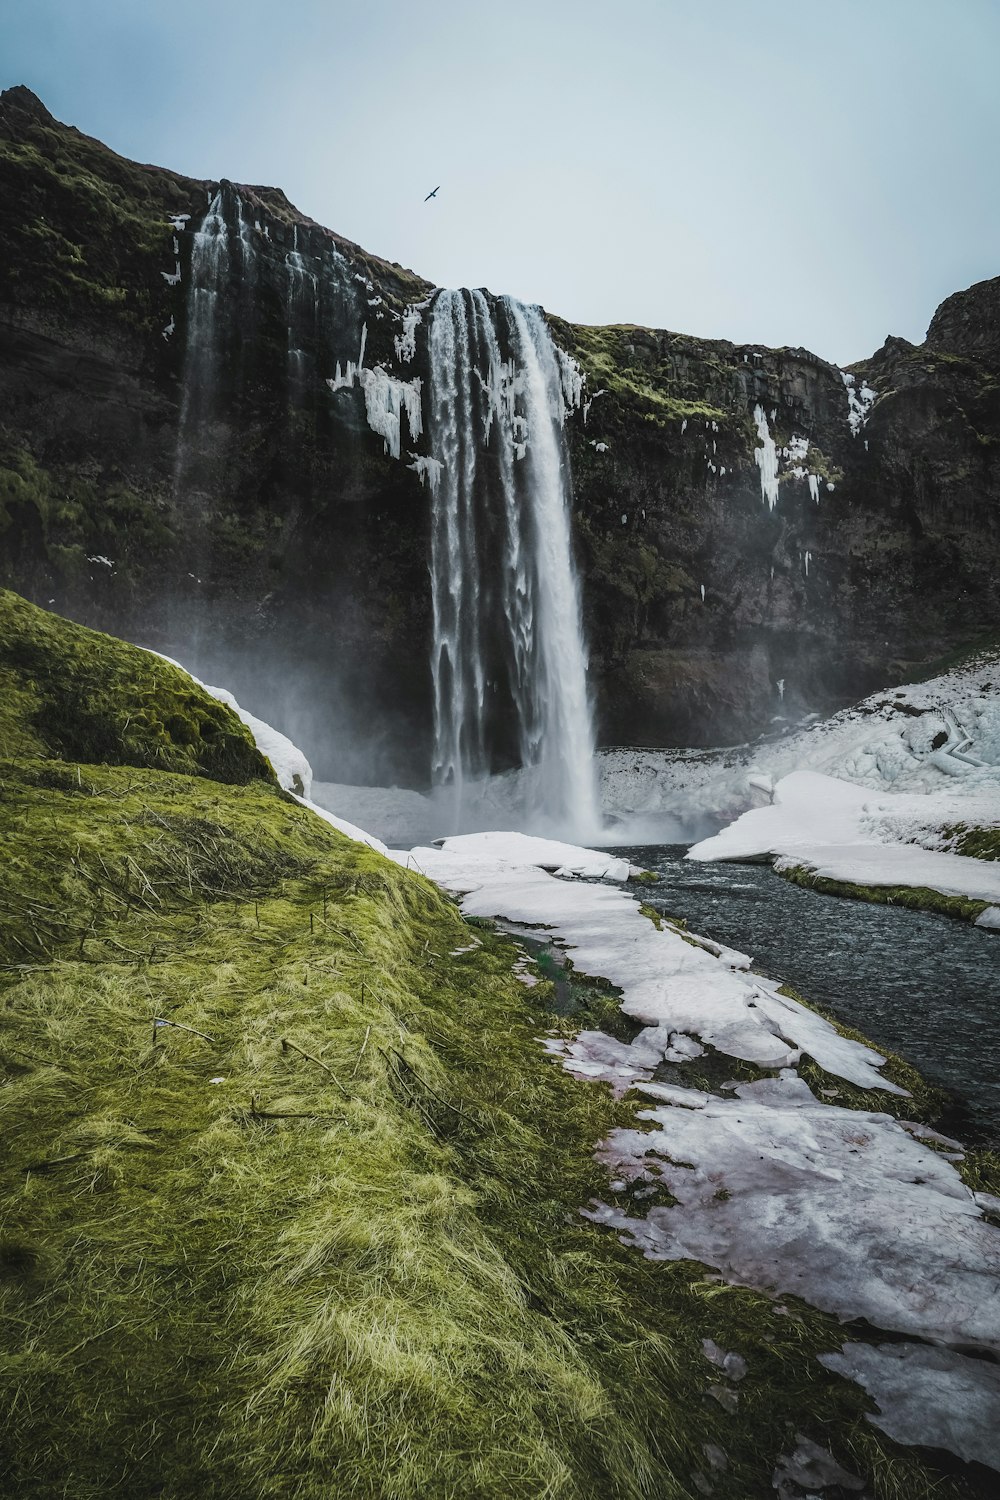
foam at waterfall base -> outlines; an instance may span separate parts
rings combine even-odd
[[[451,788],[441,786],[426,794],[407,788],[358,786],[319,782],[313,785],[313,798],[319,805],[370,830],[390,846],[405,847],[459,834],[478,833],[501,828],[514,832],[570,838],[575,842],[604,836],[600,829],[568,826],[539,813],[534,792],[534,779],[530,771],[518,770],[463,784],[459,806]]]
[[[602,847],[666,844],[686,845],[716,833],[725,820],[696,808],[689,816],[677,811],[622,814],[604,811],[598,828],[573,827],[538,812],[531,773],[521,769],[463,785],[460,817],[456,820],[454,800],[448,788],[439,788],[429,794],[401,787],[365,786],[315,781],[311,794],[316,804],[366,829],[391,847],[406,847],[448,836],[501,829],[549,837],[561,837]]]

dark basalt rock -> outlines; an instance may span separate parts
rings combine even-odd
[[[368,426],[361,390],[331,393],[325,381],[357,353],[367,324],[367,363],[426,380],[426,313],[413,361],[401,365],[394,348],[403,309],[432,295],[432,286],[301,216],[277,188],[221,185],[231,245],[244,236],[220,295],[218,359],[211,394],[192,400],[188,310],[193,234],[218,186],[131,162],[53,118],[27,88],[0,95],[0,582],[70,616],[167,651],[294,734],[326,778],[420,783],[428,768],[430,616],[427,493]],[[1000,278],[951,296],[934,315],[925,345],[894,338],[850,372],[878,394],[861,432],[852,436],[842,373],[807,350],[752,347],[633,327],[582,328],[549,318],[555,338],[586,370],[589,407],[568,419],[585,618],[603,743],[725,744],[771,730],[806,710],[829,710],[984,638],[1000,616]],[[802,468],[817,476],[818,503],[784,460],[774,511],[762,500],[754,407],[761,405],[779,450],[794,437],[810,440]],[[300,329],[301,361],[289,372],[289,255],[295,248],[319,280],[314,322]]]

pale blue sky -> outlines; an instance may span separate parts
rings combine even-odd
[[[1000,0],[513,0],[491,5],[448,0],[0,0],[0,85],[28,83],[57,116],[131,156],[199,176],[280,185],[301,210],[372,251],[446,285],[487,285],[582,322],[629,321],[740,341],[801,344],[842,363],[870,354],[890,331],[919,341],[936,304],[951,291],[1000,272]],[[440,182],[440,197],[424,206],[422,196]]]

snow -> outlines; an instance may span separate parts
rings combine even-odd
[[[862,842],[914,845],[941,852],[949,849],[948,828],[1000,826],[1000,653],[993,650],[926,682],[887,688],[824,721],[806,721],[797,729],[769,742],[716,751],[613,750],[601,753],[602,807],[622,820],[632,842],[656,841],[645,836],[666,819],[680,820],[682,830],[674,840],[699,838],[754,806],[752,777],[763,774],[774,784],[793,771],[809,770],[880,795],[870,798]]]
[[[493,832],[448,838],[435,847],[418,847],[408,854],[431,879],[464,895],[463,907],[469,914],[553,927],[580,971],[605,978],[625,991],[621,1009],[645,1027],[630,1045],[589,1033],[570,1042],[551,1041],[550,1049],[561,1054],[570,1070],[605,1079],[620,1088],[648,1078],[670,1048],[685,1048],[679,1036],[769,1069],[791,1066],[806,1048],[823,1069],[865,1087],[902,1093],[877,1072],[884,1059],[872,1049],[842,1037],[833,1027],[798,1002],[776,994],[777,983],[751,973],[746,955],[681,934],[667,924],[658,930],[629,895],[606,884],[626,881],[628,863],[611,855],[525,835]]]
[[[696,1259],[720,1271],[727,1279],[777,1296],[793,1294],[845,1320],[863,1317],[880,1329],[1000,1352],[1000,1235],[987,1221],[951,1164],[885,1114],[853,1110],[816,1100],[803,1080],[788,1068],[778,1078],[736,1086],[734,1098],[709,1097],[698,1109],[664,1101],[636,1116],[653,1128],[616,1129],[597,1153],[614,1178],[666,1188],[678,1203],[650,1208],[643,1217],[599,1201],[592,1204],[586,1216],[611,1227],[652,1260]]]
[[[817,1500],[828,1486],[837,1486],[844,1492],[859,1492],[867,1489],[864,1480],[854,1473],[843,1468],[831,1453],[802,1434],[796,1433],[796,1446],[791,1454],[780,1456],[772,1476],[772,1487],[777,1493],[780,1500],[799,1500],[805,1495],[807,1500]]]
[[[973,1359],[952,1350],[911,1343],[896,1343],[874,1346],[848,1342],[840,1352],[818,1356],[824,1367],[860,1383],[878,1403],[879,1413],[867,1419],[897,1442],[946,1450],[1000,1471],[1000,1368],[981,1359]]]
[[[382,841],[348,821],[337,816],[318,804],[305,797],[293,793],[295,800],[315,814],[328,824],[355,841],[365,844],[384,855],[390,854],[388,848]]]
[[[1000,905],[1000,862],[981,860],[882,839],[884,816],[898,817],[891,795],[882,797],[844,781],[812,771],[795,771],[776,782],[771,805],[749,810],[720,833],[693,846],[686,857],[700,861],[753,859],[765,856],[777,857],[778,871],[801,866],[824,878],[878,887],[903,885],[929,888],[942,893]],[[906,799],[902,808],[916,799]]]
[[[758,404],[754,409],[754,420],[757,426],[757,433],[762,446],[755,449],[755,460],[760,471],[761,494],[773,512],[778,497],[778,457],[775,443],[771,437],[766,416],[762,407]]]
[[[778,992],[778,984],[748,971],[745,955],[686,941],[666,923],[659,931],[622,887],[622,872],[608,855],[547,840],[496,832],[450,839],[390,857],[415,867],[459,897],[465,914],[544,929],[547,940],[564,948],[577,971],[608,979],[622,990],[621,1009],[644,1024],[631,1044],[592,1030],[571,1039],[539,1038],[548,1053],[581,1080],[604,1081],[619,1095],[633,1088],[652,1103],[636,1111],[634,1126],[615,1130],[597,1148],[614,1194],[632,1188],[628,1209],[597,1199],[581,1211],[653,1260],[701,1262],[728,1280],[776,1296],[795,1295],[843,1320],[866,1319],[876,1329],[926,1342],[884,1346],[895,1367],[861,1345],[823,1358],[830,1369],[849,1356],[842,1373],[860,1379],[884,1408],[876,1422],[902,1442],[933,1443],[991,1463],[998,1384],[997,1367],[968,1353],[1000,1354],[1000,1236],[954,1168],[955,1144],[925,1127],[873,1111],[853,1110],[816,1098],[794,1067],[805,1051],[830,1072],[866,1087],[884,1087],[877,1053],[840,1035],[818,1015]],[[704,1044],[778,1072],[776,1076],[722,1086],[724,1096],[652,1077],[662,1060],[681,1062],[702,1052]],[[796,1495],[799,1483],[859,1487],[824,1449],[797,1434],[795,1450],[778,1461],[774,1482],[779,1494]],[[722,1378],[709,1392],[728,1411],[735,1410],[747,1364],[744,1356],[705,1339],[702,1352]],[[642,1207],[664,1187],[675,1202]]]

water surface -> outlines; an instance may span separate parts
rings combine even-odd
[[[684,860],[685,846],[654,845],[614,851],[663,876],[661,884],[644,891],[644,900],[672,915],[685,918],[692,930],[749,954],[759,971],[784,981],[879,1044],[905,1057],[928,1079],[947,1088],[961,1100],[961,1112],[949,1123],[965,1140],[1000,1146],[1000,936],[954,919],[819,894],[781,879],[766,865],[702,863]]]

